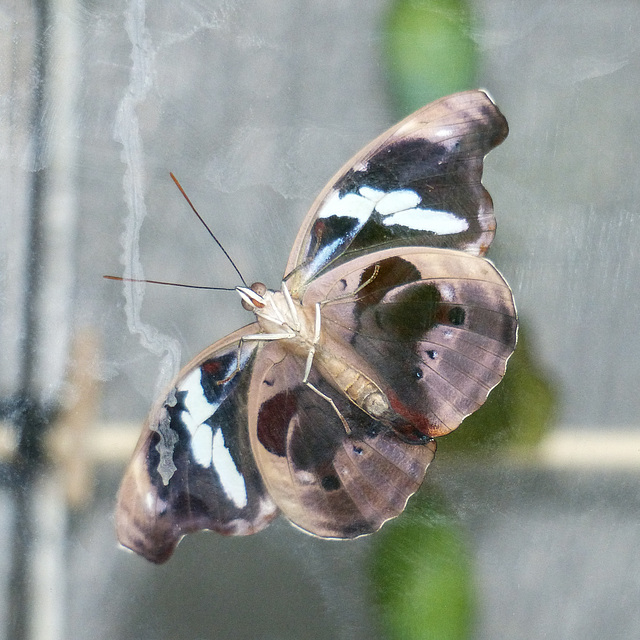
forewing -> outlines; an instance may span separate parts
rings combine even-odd
[[[481,183],[484,156],[508,135],[507,121],[484,91],[468,91],[449,96],[427,105],[381,135],[354,157],[336,174],[314,202],[298,234],[285,271],[291,292],[299,292],[315,276],[361,254],[392,247],[407,246],[425,246],[456,249],[483,256],[494,237],[495,223],[491,198]]]
[[[320,537],[351,538],[374,532],[386,521],[402,512],[408,499],[419,487],[436,448],[433,441],[418,445],[407,445],[389,428],[367,415],[326,382],[313,366],[308,380],[326,397],[322,397],[303,382],[304,360],[286,352],[282,344],[272,343],[263,348],[254,370],[250,395],[249,415],[251,440],[254,456],[269,492],[285,516],[298,527]],[[339,413],[349,426],[348,434]]]
[[[517,318],[511,290],[490,261],[461,252],[439,249],[409,248],[388,250],[357,259],[322,276],[310,285],[303,300],[305,306],[322,302],[322,330],[337,344],[347,344],[370,366],[376,381],[385,392],[396,414],[423,434],[433,437],[445,434],[456,428],[464,418],[482,405],[491,390],[504,376],[507,360],[515,348],[517,333]]]
[[[277,514],[277,509],[266,492],[251,453],[247,428],[247,396],[258,343],[244,343],[239,352],[238,343],[241,336],[259,331],[257,324],[252,324],[236,332],[204,351],[182,370],[166,396],[151,412],[120,487],[116,516],[117,535],[122,544],[157,564],[167,560],[184,534],[202,529],[210,529],[223,534],[236,535],[251,534],[265,527]]]

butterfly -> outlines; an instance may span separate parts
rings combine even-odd
[[[119,490],[115,524],[120,543],[155,563],[165,562],[185,534],[207,528],[228,535],[249,535],[266,527],[280,512],[303,531],[324,538],[353,538],[371,533],[402,512],[409,498],[420,486],[436,450],[435,438],[456,429],[465,417],[480,407],[503,375],[517,338],[517,317],[511,290],[492,263],[483,258],[496,232],[492,201],[481,183],[484,156],[508,136],[507,121],[484,91],[465,91],[427,105],[381,135],[343,166],[315,200],[295,239],[280,290],[269,290],[262,283],[236,287],[245,308],[255,313],[255,321],[208,347],[185,367],[151,411]]]

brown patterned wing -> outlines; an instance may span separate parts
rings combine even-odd
[[[249,402],[249,424],[252,448],[260,472],[270,494],[285,516],[295,525],[308,533],[327,538],[353,538],[376,531],[386,521],[402,512],[408,499],[419,487],[435,452],[435,442],[418,445],[407,445],[390,429],[363,412],[312,369],[309,381],[335,405],[335,410],[328,401],[303,383],[304,360],[286,352],[281,344],[274,342],[263,347],[254,369]],[[344,417],[352,432],[347,432],[336,411]]]
[[[267,493],[251,454],[247,424],[247,395],[259,342],[245,343],[238,353],[238,343],[241,336],[259,331],[256,323],[234,333],[205,350],[183,369],[164,398],[151,412],[120,487],[116,515],[117,534],[120,543],[153,562],[161,563],[169,558],[184,534],[207,528],[228,535],[247,535],[264,528],[279,512]]]
[[[372,376],[384,391],[398,417],[398,424],[412,425],[421,433],[431,437],[443,435],[458,427],[462,420],[482,405],[491,390],[501,379],[517,340],[517,317],[511,290],[490,261],[461,252],[439,249],[405,248],[387,250],[356,259],[329,272],[310,284],[303,299],[304,306],[322,302],[322,331],[336,343],[346,345],[368,364]]]
[[[329,182],[313,204],[296,238],[285,272],[291,293],[301,292],[314,277],[358,256],[392,247],[421,246],[455,249],[483,256],[494,237],[495,223],[491,198],[481,183],[484,156],[507,137],[508,126],[504,117],[485,92],[476,90],[453,94],[432,103],[417,111],[378,137],[349,161]]]

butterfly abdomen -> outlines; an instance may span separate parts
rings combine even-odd
[[[337,387],[356,405],[372,417],[380,420],[389,412],[390,406],[386,396],[377,384],[361,371],[350,365],[339,357],[329,355],[322,358],[322,366],[333,379]]]
[[[355,405],[374,419],[379,421],[388,427],[395,428],[400,418],[392,408],[387,396],[378,384],[358,367],[350,364],[348,360],[337,355],[328,349],[317,351],[314,361],[315,365],[322,374],[337,390],[341,392]]]

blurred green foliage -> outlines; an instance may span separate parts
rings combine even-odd
[[[389,72],[392,94],[395,98],[401,115],[405,115],[438,98],[459,91],[474,88],[475,81],[477,52],[475,42],[471,39],[472,28],[471,11],[466,0],[394,0],[384,26],[385,50]]]
[[[474,602],[471,561],[462,530],[454,518],[450,517],[440,501],[430,496],[428,500],[422,492],[412,498],[403,516],[386,524],[373,540],[370,568],[372,596],[383,636],[391,640],[463,640],[469,637],[472,629]]]

